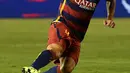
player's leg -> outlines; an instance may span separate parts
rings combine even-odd
[[[31,67],[24,67],[23,69],[23,73],[29,72],[32,73],[36,73],[34,72],[38,73],[38,71],[36,71],[45,66],[53,60],[59,58],[61,55],[63,51],[62,47],[60,45],[56,44],[50,44],[49,46],[48,44],[47,50],[44,50],[37,58],[33,63]]]
[[[62,73],[71,73],[77,64],[78,62],[80,50],[80,46],[78,45],[74,45],[76,46],[72,45],[72,47],[69,48],[68,51],[63,59],[60,60],[61,62],[60,68]]]
[[[71,73],[77,64],[79,56],[80,50],[80,46],[78,45],[79,46],[75,45],[75,47],[71,47],[66,51],[70,51],[69,52],[65,52],[63,53],[63,57],[60,58],[60,63],[60,65],[58,65],[52,68],[45,72],[43,73]],[[58,63],[59,63],[59,62],[57,62],[57,59],[55,63]],[[60,68],[59,69],[59,67],[60,67]]]
[[[24,67],[22,71],[24,72],[22,73],[29,73],[27,72],[32,73],[38,73],[38,71],[36,71],[43,67],[47,65],[49,63],[51,63],[49,62],[60,57],[64,51],[64,48],[66,44],[65,44],[64,40],[61,40],[59,32],[60,33],[64,32],[64,29],[63,31],[64,28],[59,28],[63,30],[61,31],[59,31],[55,25],[53,25],[55,24],[51,25],[49,32],[49,37],[47,50],[45,50],[41,53],[40,54],[37,58],[33,63],[31,66],[32,67]]]
[[[72,72],[76,65],[76,63],[72,57],[64,57],[64,59],[62,59],[62,63],[60,67],[60,69],[61,73],[71,73]]]
[[[60,58],[60,65],[55,66],[49,69],[48,71],[42,73],[71,73],[74,68],[76,65],[76,64],[73,58],[69,57],[64,57]]]

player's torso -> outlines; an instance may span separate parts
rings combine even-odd
[[[83,39],[89,24],[91,18],[94,12],[96,7],[99,2],[99,0],[62,0],[60,6],[60,17],[57,18],[56,21],[60,21],[66,24],[76,36],[77,37],[81,40]]]

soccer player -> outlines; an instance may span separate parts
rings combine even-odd
[[[34,61],[30,67],[23,67],[22,72],[23,73],[40,73],[40,69],[45,66],[52,61],[57,65],[53,67],[47,71],[43,73],[71,73],[77,64],[78,62],[80,51],[80,44],[84,38],[86,32],[96,7],[98,4],[100,0],[62,0],[60,4],[59,11],[59,15],[52,23],[49,29],[48,41],[48,45],[46,50],[42,51],[35,61]],[[105,21],[104,20],[104,25],[108,26],[109,27],[114,28],[115,26],[115,22],[114,24],[113,17],[114,17],[116,0],[106,0],[107,12],[108,15]]]

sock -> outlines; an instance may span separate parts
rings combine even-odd
[[[62,73],[60,71],[60,67],[59,66],[55,66],[51,68],[47,71],[43,73]]]
[[[48,50],[44,50],[46,51],[43,51],[33,63],[32,66],[33,67],[38,70],[43,67],[47,65],[49,62],[50,64],[50,62],[52,58],[52,53]]]

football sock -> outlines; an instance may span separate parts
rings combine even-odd
[[[38,70],[41,68],[45,66],[49,63],[50,63],[50,62],[52,58],[52,53],[48,50],[46,50],[42,52],[33,63],[32,66],[33,67]]]
[[[55,66],[51,68],[47,71],[45,72],[42,73],[61,73],[60,70],[60,66]]]

